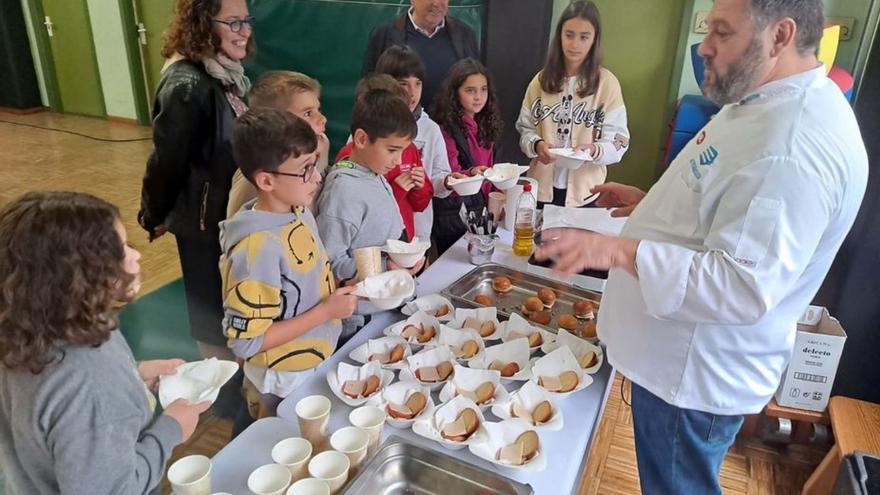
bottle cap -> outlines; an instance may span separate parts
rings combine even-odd
[[[532,185],[531,183],[527,183],[523,185],[523,192],[530,192],[532,187]]]

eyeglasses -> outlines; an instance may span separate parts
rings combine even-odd
[[[306,183],[309,182],[313,176],[316,169],[317,162],[313,162],[307,165],[306,165],[301,174],[291,173],[276,171],[267,171],[267,173],[274,175],[280,176],[284,176],[301,178],[305,184]]]
[[[227,25],[232,33],[239,33],[243,29],[244,25],[248,25],[252,30],[255,17],[251,16],[248,16],[243,19],[222,20],[220,19],[211,19],[215,22]]]

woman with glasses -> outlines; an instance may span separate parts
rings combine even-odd
[[[231,358],[222,329],[221,280],[218,265],[220,254],[218,222],[225,219],[227,200],[235,167],[230,147],[234,119],[248,109],[243,99],[251,85],[240,62],[253,50],[252,23],[245,0],[178,0],[170,26],[165,36],[164,56],[168,59],[157,92],[153,110],[154,150],[148,160],[143,180],[139,221],[152,240],[168,232],[175,234],[185,286],[191,331],[203,356]]]

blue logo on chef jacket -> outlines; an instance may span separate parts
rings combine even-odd
[[[690,159],[690,166],[692,173],[697,179],[701,179],[704,171],[701,169],[711,167],[719,156],[719,152],[715,147],[710,145],[706,150],[702,151],[699,155],[699,166],[696,159]]]

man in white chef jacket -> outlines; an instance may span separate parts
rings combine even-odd
[[[698,52],[706,59],[705,95],[724,107],[691,141],[647,194],[633,187],[614,184],[599,186],[599,206],[617,207],[613,214],[630,215],[620,239],[581,231],[563,231],[539,250],[539,257],[556,259],[556,269],[571,273],[587,268],[611,268],[598,321],[599,338],[607,344],[609,362],[632,382],[632,408],[640,479],[643,494],[721,494],[717,472],[742,422],[742,415],[760,412],[776,390],[793,348],[797,321],[815,295],[856,216],[867,183],[867,157],[853,111],[815,56],[823,27],[822,0],[716,0],[708,18],[710,29]]]

